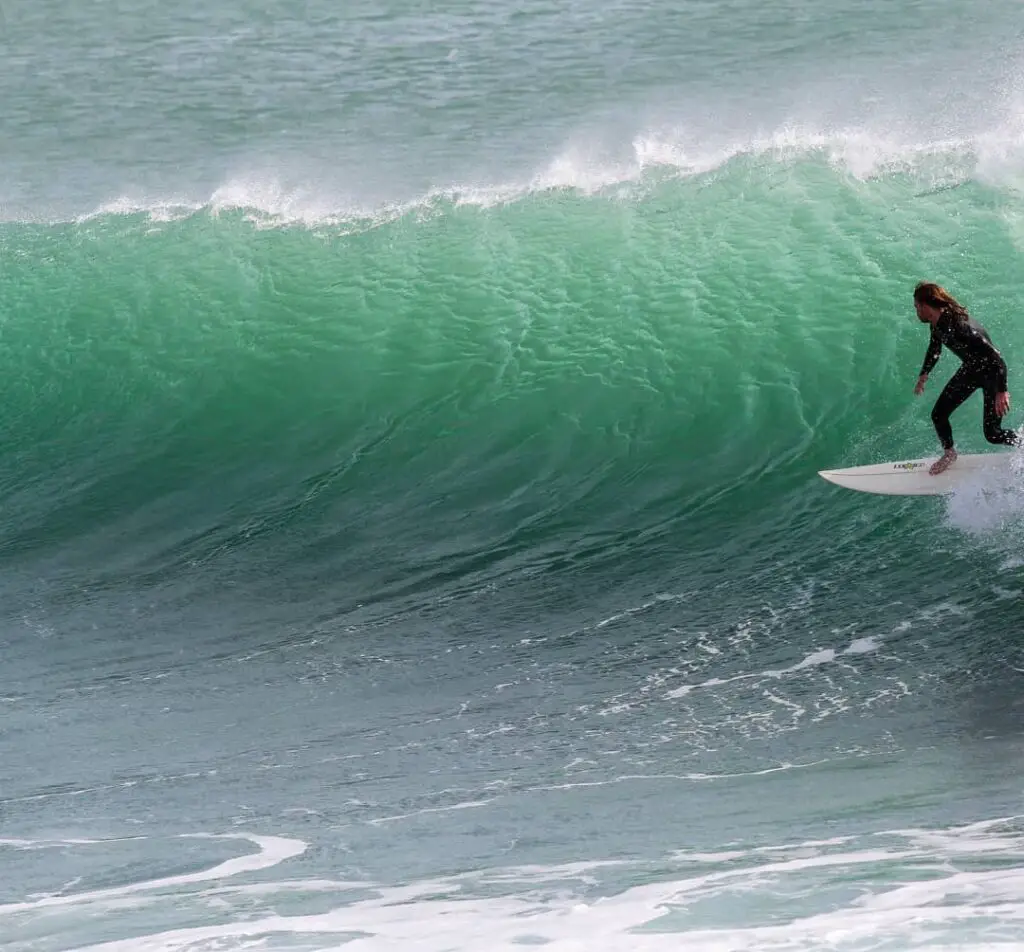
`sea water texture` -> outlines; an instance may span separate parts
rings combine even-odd
[[[929,407],[956,360],[945,355],[921,399],[912,394],[927,341],[909,300],[918,279],[944,282],[988,328],[1010,365],[1011,426],[1024,420],[1024,9],[1017,2],[812,0],[328,2],[3,2],[0,11],[0,947],[7,952],[233,952],[237,950],[835,950],[1024,949],[1023,485],[1014,477],[942,500],[864,496],[824,483],[817,469],[935,454]],[[960,450],[985,453],[977,395],[953,417]]]

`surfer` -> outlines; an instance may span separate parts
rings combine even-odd
[[[940,285],[923,281],[914,288],[915,309],[920,321],[931,325],[931,338],[914,392],[919,396],[923,391],[929,374],[939,359],[943,344],[963,362],[939,395],[930,415],[944,452],[930,468],[930,473],[935,476],[949,467],[957,458],[949,417],[978,388],[984,395],[983,430],[986,440],[993,444],[1015,445],[1019,442],[1016,432],[1001,428],[1000,419],[1009,411],[1010,397],[1007,387],[1007,367],[1002,355],[994,346],[985,328],[972,318],[961,304]]]

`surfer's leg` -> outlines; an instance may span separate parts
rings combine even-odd
[[[949,417],[980,385],[980,381],[962,365],[948,382],[940,394],[932,410],[931,418],[941,444],[944,450],[951,450],[954,444]]]
[[[1015,445],[1019,442],[1017,434],[1013,431],[1005,429],[1001,426],[1000,417],[996,414],[995,405],[995,398],[998,391],[998,384],[991,380],[986,380],[983,387],[984,397],[983,426],[985,438],[989,442],[994,444]]]

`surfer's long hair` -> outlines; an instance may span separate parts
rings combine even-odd
[[[929,282],[921,282],[916,285],[914,292],[914,300],[937,309],[942,312],[947,313],[960,320],[965,320],[969,316],[967,310],[944,288],[937,284]]]

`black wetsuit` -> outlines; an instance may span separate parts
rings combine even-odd
[[[1002,428],[994,407],[996,394],[1007,391],[1007,368],[1004,360],[993,344],[985,328],[970,317],[959,318],[947,310],[932,327],[931,339],[921,370],[922,375],[929,374],[937,362],[944,346],[961,359],[962,365],[948,382],[935,403],[931,416],[943,449],[953,448],[953,440],[949,417],[976,389],[982,389],[984,396],[983,426],[985,438],[993,444],[1015,444],[1019,441],[1015,432]]]

